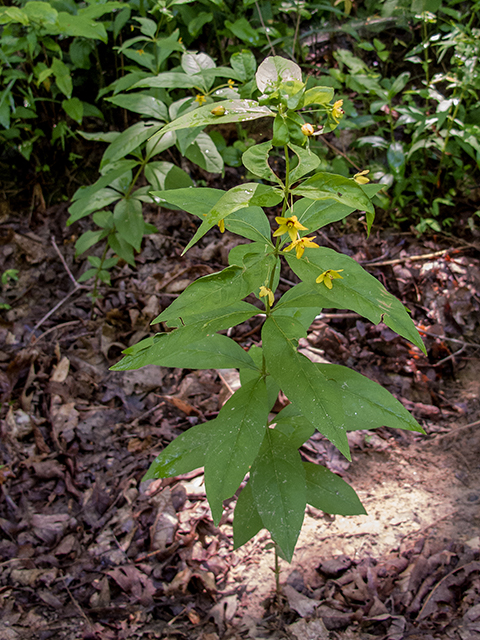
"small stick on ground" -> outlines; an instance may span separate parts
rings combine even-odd
[[[30,333],[29,338],[31,338],[44,322],[52,315],[75,293],[80,290],[84,290],[90,288],[85,285],[79,284],[71,272],[66,262],[57,245],[54,236],[51,237],[52,244],[70,279],[74,285],[74,288],[47,313],[39,320]]]
[[[447,254],[460,252],[463,248],[451,248],[427,254],[419,255],[408,256],[401,258],[384,261],[380,262],[370,261],[363,261],[359,264],[366,266],[370,266],[374,267],[379,266],[389,266],[393,265],[400,264],[411,261],[417,261],[428,260],[436,258],[441,257]]]

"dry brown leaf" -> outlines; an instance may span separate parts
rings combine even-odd
[[[64,535],[68,528],[75,526],[76,520],[68,514],[60,514],[51,515],[35,514],[31,517],[31,525],[36,536],[47,544],[52,544],[55,540]]]
[[[50,378],[51,382],[63,383],[68,376],[70,368],[70,361],[65,355],[60,361],[54,368],[53,372]]]
[[[61,397],[57,395],[53,395],[51,399],[50,412],[51,420],[54,433],[57,439],[62,436],[67,443],[71,442],[75,436],[75,430],[79,421],[79,414],[75,407],[75,402],[64,403]]]
[[[287,628],[297,640],[329,640],[330,636],[329,633],[322,620],[318,619],[312,620],[308,622],[302,619],[293,624],[289,625]]]
[[[299,593],[291,586],[287,584],[283,588],[283,592],[287,599],[290,609],[295,611],[303,618],[313,616],[316,609],[319,604],[318,602]]]
[[[199,614],[193,609],[192,609],[187,612],[188,619],[193,625],[197,625],[201,623],[201,618]]]
[[[213,618],[222,635],[224,633],[226,622],[230,622],[233,618],[236,612],[238,605],[238,595],[232,595],[221,599],[220,601],[213,606],[208,615]]]
[[[162,551],[173,542],[175,530],[178,523],[178,519],[171,498],[171,489],[168,487],[160,493],[156,495],[150,500],[156,507],[156,513],[154,522],[150,529],[150,546],[152,551]]]

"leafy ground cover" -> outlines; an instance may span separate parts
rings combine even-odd
[[[283,598],[280,604],[268,600],[274,585],[268,541],[260,533],[248,546],[232,554],[231,504],[218,529],[212,526],[200,470],[180,478],[139,484],[152,459],[171,440],[192,425],[214,417],[238,382],[231,371],[196,372],[151,367],[127,373],[109,371],[123,348],[150,334],[149,322],[193,280],[224,265],[231,237],[217,233],[204,237],[185,259],[179,256],[193,230],[186,214],[149,209],[148,218],[161,232],[147,238],[136,270],[125,263],[92,313],[88,291],[75,281],[85,268],[75,260],[72,238],[64,232],[65,209],[59,207],[35,215],[30,226],[15,214],[5,215],[2,226],[2,271],[20,264],[18,280],[4,284],[3,297],[12,308],[5,312],[1,331],[2,433],[0,577],[2,605],[1,636],[8,638],[306,638],[473,638],[477,636],[480,580],[478,513],[480,491],[478,422],[480,418],[478,293],[480,285],[477,238],[424,240],[392,230],[375,230],[368,242],[354,223],[319,236],[321,245],[336,247],[361,262],[411,309],[416,326],[425,331],[428,358],[382,325],[370,326],[355,314],[324,310],[301,346],[310,359],[351,366],[382,384],[403,401],[426,430],[428,436],[384,430],[353,433],[353,463],[342,458],[326,440],[314,438],[301,449],[305,461],[320,462],[349,481],[365,500],[368,516],[334,519],[311,508],[292,566],[282,565]],[[243,347],[258,343],[261,320],[254,318],[233,336]],[[281,277],[288,282],[296,277],[286,271]]]

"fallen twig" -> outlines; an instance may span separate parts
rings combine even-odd
[[[75,321],[71,321],[54,326],[47,330],[43,333],[35,340],[35,344],[37,344],[40,340],[44,338],[51,333],[57,330],[71,326],[83,322],[80,320],[73,320]]]
[[[394,259],[380,262],[370,261],[363,261],[359,263],[365,266],[389,266],[404,263],[410,261],[418,261],[427,260],[439,257],[449,253],[456,253],[462,250],[462,248],[451,248],[427,254],[408,256],[401,258]]]
[[[417,327],[417,331],[420,333],[432,338],[436,338],[452,342],[467,347],[480,348],[479,344],[467,342],[457,339],[449,337],[443,334],[439,334],[429,333],[428,330],[422,329]]]
[[[47,313],[39,320],[30,333],[29,338],[31,338],[44,322],[52,315],[75,293],[80,290],[84,290],[90,288],[85,285],[79,284],[71,272],[66,262],[57,245],[54,236],[51,237],[52,244],[70,279],[74,285],[74,288]]]
[[[447,433],[441,434],[439,434],[432,439],[433,441],[445,439],[445,438],[457,435],[460,432],[465,430],[469,428],[475,427],[480,425],[480,420],[477,420],[477,421],[470,423],[466,425],[460,426],[454,429],[453,429]]]

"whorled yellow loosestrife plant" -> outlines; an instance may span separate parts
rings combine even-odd
[[[362,171],[350,179],[334,174],[315,171],[321,161],[309,148],[309,138],[316,133],[303,114],[314,109],[324,115],[321,132],[333,131],[343,114],[340,99],[332,104],[333,88],[323,87],[306,88],[299,66],[280,57],[269,57],[260,65],[255,78],[261,95],[258,100],[229,100],[197,108],[162,128],[157,137],[178,129],[263,118],[273,118],[273,139],[248,149],[243,155],[243,166],[259,180],[240,185],[226,192],[211,188],[185,188],[151,193],[160,202],[170,203],[198,217],[201,223],[186,251],[215,225],[252,241],[232,248],[227,269],[198,279],[153,321],[174,329],[151,337],[126,350],[115,370],[129,370],[152,364],[193,369],[239,368],[241,386],[221,409],[216,419],[194,426],[168,445],[152,464],[144,479],[179,475],[204,466],[207,495],[215,524],[221,520],[224,499],[231,498],[249,473],[249,478],[238,498],[233,522],[235,547],[241,546],[265,526],[285,559],[291,560],[308,504],[331,514],[354,515],[365,511],[351,486],[320,465],[303,462],[298,449],[317,429],[350,460],[347,431],[385,426],[423,432],[417,422],[395,398],[378,384],[342,365],[313,363],[298,351],[298,342],[323,308],[351,309],[377,324],[383,320],[389,327],[424,351],[424,346],[404,306],[353,259],[314,242],[315,231],[358,210],[365,212],[369,229],[375,213],[370,199],[377,190]],[[262,331],[262,347],[253,347],[247,352],[221,332],[262,313],[265,319]],[[301,281],[280,297],[275,295],[283,258]],[[273,171],[268,161],[270,152],[279,146],[285,155],[286,173],[284,180]],[[281,389],[291,402],[271,422],[268,417]],[[263,208],[283,204],[273,234]],[[243,300],[253,292],[265,306],[263,310]]]

